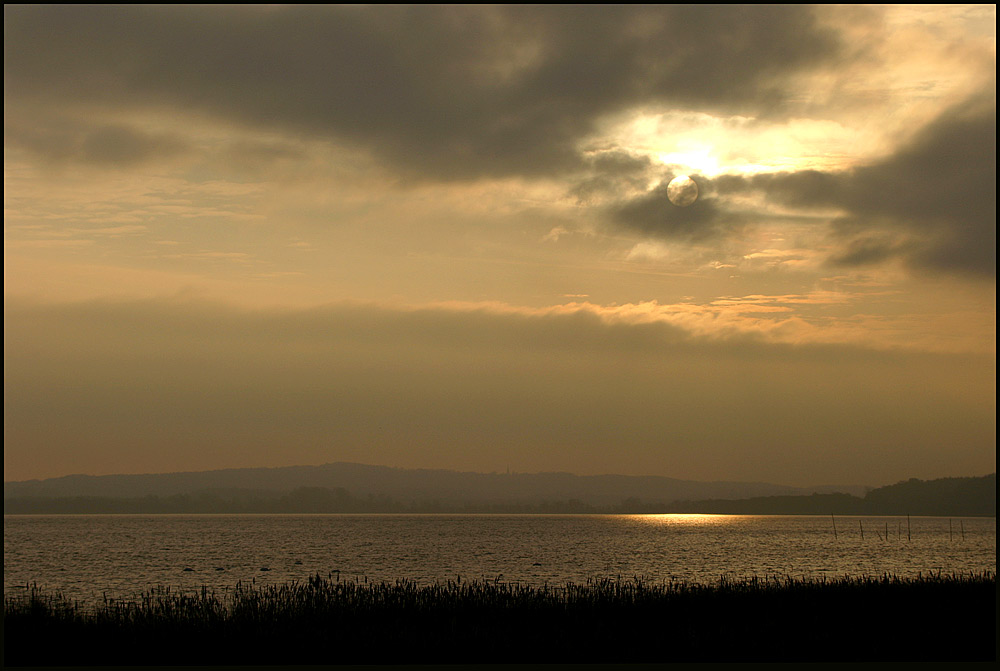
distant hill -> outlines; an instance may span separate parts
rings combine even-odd
[[[981,477],[947,478],[925,481],[914,479],[869,491],[863,499],[869,508],[886,514],[940,515],[945,516],[975,515],[996,516],[996,473]]]
[[[640,501],[644,504],[665,505],[676,501],[706,499],[736,499],[783,495],[790,496],[837,491],[862,495],[868,488],[856,485],[800,488],[757,482],[700,482],[656,476],[613,475],[581,476],[568,473],[480,473],[422,469],[405,469],[349,463],[333,463],[316,466],[239,469],[160,474],[91,476],[73,475],[59,478],[4,483],[5,513],[43,507],[49,512],[90,512],[99,498],[103,509],[125,505],[151,512],[181,508],[199,511],[287,510],[295,513],[297,507],[366,510],[405,510],[552,511],[575,510],[586,512],[620,507],[626,501]],[[173,506],[164,503],[168,498],[174,501]]]
[[[403,469],[347,463],[325,465],[140,475],[75,476],[4,484],[4,510],[6,514],[55,513],[302,513],[347,512],[596,513],[840,514],[996,516],[996,475],[923,481],[915,479],[875,489],[856,487],[796,488],[765,483],[699,482],[655,476],[580,476],[567,473],[491,474],[419,469]]]
[[[870,490],[863,498],[840,493],[830,494],[814,494],[810,496],[785,496],[755,497],[739,500],[706,500],[674,504],[672,512],[688,512],[734,514],[826,514],[911,515],[944,516],[996,516],[996,473],[981,477],[945,478],[927,481],[915,479]]]

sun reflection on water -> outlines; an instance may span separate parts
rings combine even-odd
[[[666,514],[637,514],[623,515],[628,521],[647,525],[692,526],[702,527],[713,526],[728,526],[741,523],[753,516],[747,515],[713,514],[687,513],[670,513]]]

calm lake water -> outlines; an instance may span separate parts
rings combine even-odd
[[[127,597],[158,585],[185,592],[207,586],[221,591],[241,581],[274,584],[334,573],[344,580],[393,581],[404,578],[422,583],[483,579],[557,585],[600,577],[643,577],[650,581],[717,582],[720,577],[787,576],[810,578],[891,574],[902,577],[916,574],[996,571],[996,518],[911,518],[899,517],[835,517],[817,516],[657,515],[113,515],[67,516],[4,516],[4,592],[13,595],[32,582],[73,599],[94,602],[108,596]]]

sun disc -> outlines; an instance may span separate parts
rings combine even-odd
[[[685,207],[689,206],[695,202],[699,195],[699,191],[697,183],[687,175],[680,175],[673,178],[669,183],[667,187],[667,195],[669,200],[675,205],[679,207]]]

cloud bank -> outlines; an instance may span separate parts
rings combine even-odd
[[[606,318],[581,310],[541,314],[455,307],[398,310],[369,305],[344,305],[306,311],[238,311],[216,305],[174,300],[41,306],[7,301],[5,358],[6,400],[5,464],[28,477],[41,474],[53,459],[71,472],[117,472],[190,470],[242,463],[271,465],[339,460],[494,471],[508,462],[522,470],[551,470],[584,463],[588,472],[674,472],[678,477],[797,480],[822,474],[834,480],[904,468],[917,475],[942,472],[940,444],[949,443],[947,471],[989,470],[995,414],[990,394],[995,379],[981,357],[876,352],[847,346],[775,347],[744,336],[708,341],[672,324]]]
[[[363,148],[394,169],[424,178],[449,180],[517,175],[545,175],[579,166],[578,145],[602,117],[644,104],[762,112],[776,108],[787,98],[789,76],[839,55],[837,34],[822,27],[808,6],[604,6],[382,7],[36,7],[5,7],[5,101],[9,114],[20,117],[59,109],[79,123],[111,111],[160,109],[199,113],[254,126],[325,138]]]

